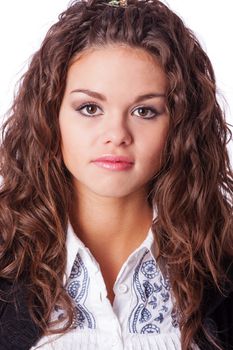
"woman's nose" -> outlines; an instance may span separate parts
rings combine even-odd
[[[132,141],[132,134],[126,121],[119,118],[117,119],[106,122],[105,127],[104,125],[103,139],[104,143],[112,143],[116,146],[118,146],[122,144],[129,145]]]

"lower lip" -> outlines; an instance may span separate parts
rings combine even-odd
[[[116,162],[98,161],[94,161],[94,164],[98,166],[99,167],[111,170],[120,171],[124,170],[128,170],[132,168],[133,164],[134,163],[120,162]]]

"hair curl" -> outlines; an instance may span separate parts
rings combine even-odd
[[[214,72],[210,61],[194,35],[168,7],[158,0],[143,1],[129,0],[127,8],[111,6],[104,0],[73,1],[65,12],[60,14],[59,19],[49,30],[40,48],[32,58],[29,68],[22,78],[8,118],[2,127],[2,142],[0,150],[0,174],[3,180],[0,191],[0,218],[1,234],[0,257],[0,277],[12,281],[23,280],[29,296],[29,306],[32,317],[44,332],[52,332],[49,326],[50,315],[56,305],[62,306],[66,312],[68,321],[61,331],[66,331],[71,327],[73,315],[71,302],[63,287],[63,279],[66,263],[66,232],[72,200],[72,178],[63,161],[60,145],[61,141],[58,119],[59,110],[64,92],[67,72],[70,63],[76,54],[93,47],[104,47],[110,44],[121,44],[144,49],[159,59],[168,78],[167,105],[171,119],[167,142],[163,152],[163,167],[151,181],[151,186],[148,198],[151,204],[156,205],[159,214],[151,226],[156,234],[161,258],[165,258],[170,272],[170,277],[180,323],[182,350],[190,349],[193,340],[201,329],[212,342],[214,341],[203,327],[200,308],[206,284],[211,283],[223,290],[224,258],[231,259],[233,255],[232,208],[233,178],[226,146],[231,132],[216,98],[216,86]]]

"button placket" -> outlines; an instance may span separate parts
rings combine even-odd
[[[118,338],[114,337],[112,341],[112,346],[115,347],[118,343]]]

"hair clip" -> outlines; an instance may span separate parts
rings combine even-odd
[[[107,3],[112,6],[117,6],[126,7],[127,5],[127,0],[111,0],[111,1]]]

